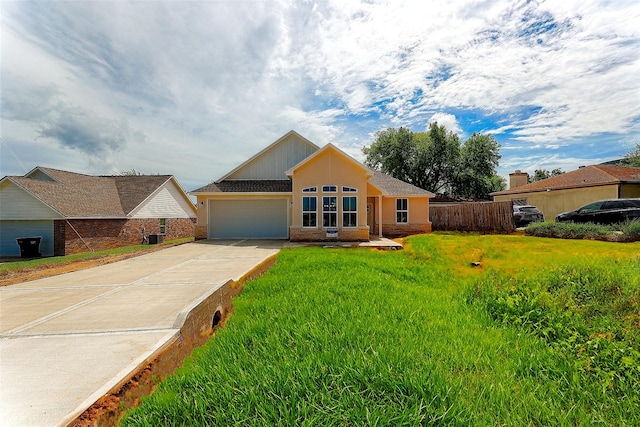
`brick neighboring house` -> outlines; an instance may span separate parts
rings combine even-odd
[[[270,145],[216,181],[190,192],[197,197],[198,217],[196,228],[196,238],[275,238],[296,241],[318,241],[336,239],[347,241],[366,241],[373,235],[388,237],[430,232],[429,201],[434,194],[381,173],[371,170],[332,144],[320,148],[294,131],[290,131]]]
[[[553,177],[527,184],[527,173],[519,171],[510,174],[510,189],[492,193],[494,201],[513,201],[518,204],[527,204],[537,206],[544,214],[545,220],[551,221],[560,213],[576,209],[594,201],[605,199],[626,198],[640,197],[640,168],[612,165],[590,165]]]
[[[0,182],[0,256],[20,256],[20,250],[15,238],[41,236],[40,251],[44,256],[59,256],[131,245],[142,243],[143,235],[162,234],[167,239],[193,237],[196,212],[195,206],[172,175],[91,176],[38,166],[23,176],[6,176]]]

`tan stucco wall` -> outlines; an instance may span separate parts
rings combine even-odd
[[[425,197],[399,197],[384,197],[382,203],[382,213],[383,211],[382,227],[383,235],[388,236],[400,236],[419,233],[426,233],[431,232],[431,223],[429,219],[429,199]],[[408,198],[408,223],[396,223],[396,200],[399,198]]]
[[[625,184],[621,186],[620,193],[620,197],[623,198],[640,198],[640,184]]]
[[[618,198],[618,185],[607,185],[605,186],[589,187],[559,190],[555,190],[543,192],[535,192],[503,195],[494,197],[494,201],[507,201],[521,199],[526,199],[526,203],[538,207],[544,214],[546,221],[553,221],[557,214],[575,209],[597,200],[612,198]]]
[[[367,196],[367,171],[359,165],[347,159],[342,155],[332,150],[326,150],[295,170],[292,177],[293,187],[293,197],[290,233],[291,240],[317,239],[326,235],[322,225],[322,196],[336,196],[338,205],[337,220],[340,240],[355,240],[368,239],[367,214],[366,210]],[[342,196],[357,196],[358,228],[342,228]],[[314,228],[302,228],[302,196],[317,196],[317,210],[318,226]],[[322,187],[326,185],[334,185],[338,188],[336,193],[322,193]],[[302,189],[314,186],[318,188],[316,193],[303,193]],[[357,188],[357,192],[342,193],[342,186]]]

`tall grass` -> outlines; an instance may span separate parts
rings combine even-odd
[[[388,252],[354,249],[299,248],[283,250],[271,272],[247,284],[243,293],[234,300],[235,312],[227,324],[205,346],[197,350],[175,374],[166,379],[152,396],[126,415],[122,425],[150,426],[165,425],[426,425],[590,425],[595,422],[623,425],[639,424],[640,416],[627,403],[637,402],[638,393],[628,395],[628,402],[619,402],[603,393],[591,393],[594,382],[580,382],[580,369],[575,360],[556,351],[549,341],[519,326],[497,321],[478,299],[469,305],[469,289],[479,289],[477,283],[509,259],[507,247],[530,240],[535,252],[549,253],[550,240],[503,236],[468,236],[436,234],[411,238],[405,251]],[[482,256],[481,267],[472,267],[467,261]],[[525,265],[524,257],[515,263]]]

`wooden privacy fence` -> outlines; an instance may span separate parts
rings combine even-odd
[[[430,206],[430,218],[433,230],[448,231],[464,231],[502,233],[507,233],[512,232],[515,228],[515,221],[513,215],[513,208],[511,200],[502,202],[481,202],[465,203],[449,206]]]

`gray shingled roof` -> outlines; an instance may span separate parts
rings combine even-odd
[[[369,183],[382,190],[384,195],[391,196],[399,196],[403,195],[408,196],[434,196],[434,194],[428,191],[397,179],[389,175],[376,171],[375,170],[373,176],[369,178]]]
[[[216,193],[239,192],[270,192],[281,193],[292,192],[292,181],[288,179],[286,180],[229,180],[218,182],[214,182],[190,192],[192,193]]]
[[[53,181],[16,176],[7,178],[25,189],[46,204],[68,218],[124,218],[134,209],[170,178],[170,175],[108,176],[92,176],[42,167],[38,168],[55,180]]]

